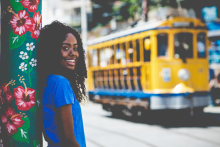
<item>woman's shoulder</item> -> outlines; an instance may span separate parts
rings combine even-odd
[[[50,83],[59,84],[57,83],[69,84],[69,80],[64,77],[60,75],[51,74],[47,76],[47,82]]]

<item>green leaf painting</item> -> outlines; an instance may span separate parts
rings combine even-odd
[[[13,139],[20,142],[24,142],[29,143],[29,136],[28,131],[30,127],[30,121],[28,117],[26,117],[24,118],[23,116],[22,120],[26,122],[21,126],[23,127],[18,128],[18,131],[14,134],[12,136]]]
[[[18,10],[23,10],[23,6],[22,5],[20,2],[20,0],[10,0],[11,5],[16,12],[20,11]]]
[[[17,48],[23,44],[26,38],[26,34],[25,34],[21,36],[14,34],[14,33],[12,30],[9,35],[9,49],[13,49]]]
[[[40,147],[40,140],[34,140],[33,139],[34,147]]]

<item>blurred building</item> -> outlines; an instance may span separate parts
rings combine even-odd
[[[210,41],[209,52],[209,60],[210,68],[214,69],[216,76],[219,72],[220,74],[220,6],[216,3],[220,1],[219,0],[215,0],[205,1],[203,0],[203,2],[205,2],[202,8],[201,9],[201,18],[206,24],[209,31],[208,32],[208,36]]]
[[[43,26],[50,23],[55,20],[59,20],[60,22],[65,23],[73,27],[78,31],[81,32],[81,0],[42,0],[42,9],[43,13],[42,18],[43,22]],[[88,22],[91,21],[92,10],[91,7],[91,1],[89,0],[85,0],[86,6],[86,10],[87,14]]]

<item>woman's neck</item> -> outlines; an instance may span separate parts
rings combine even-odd
[[[68,80],[72,79],[74,75],[74,71],[67,69],[63,68],[59,68],[59,70],[58,68],[55,74],[58,75],[60,75],[68,79]]]

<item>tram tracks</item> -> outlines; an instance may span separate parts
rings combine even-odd
[[[84,125],[90,128],[96,129],[101,131],[113,134],[117,134],[117,135],[125,137],[129,139],[131,139],[138,142],[148,146],[149,147],[159,147],[157,146],[156,146],[150,143],[137,138],[131,136],[126,134],[111,130],[106,129],[99,127],[89,124],[86,124]]]
[[[126,134],[111,130],[106,129],[96,126],[89,124],[84,124],[88,127],[93,129],[97,129],[97,130],[109,133],[116,135],[122,136],[133,140],[148,146],[151,147],[159,147],[155,145],[146,141],[142,140]],[[167,128],[159,128],[165,131],[169,131],[171,133],[175,133],[175,134],[187,137],[200,141],[209,143],[214,145],[219,146],[220,144],[219,142],[215,142],[215,141],[204,138],[187,133],[183,132],[182,132],[175,130],[170,130]],[[91,139],[88,139],[88,141],[90,141],[95,144],[98,146],[96,147],[104,147],[104,146],[97,142]]]
[[[204,138],[193,135],[192,135],[188,133],[181,132],[172,130],[172,132],[170,129],[171,132],[179,135],[190,137],[197,140],[202,141],[204,141],[215,145],[220,146],[220,143],[214,141]]]

